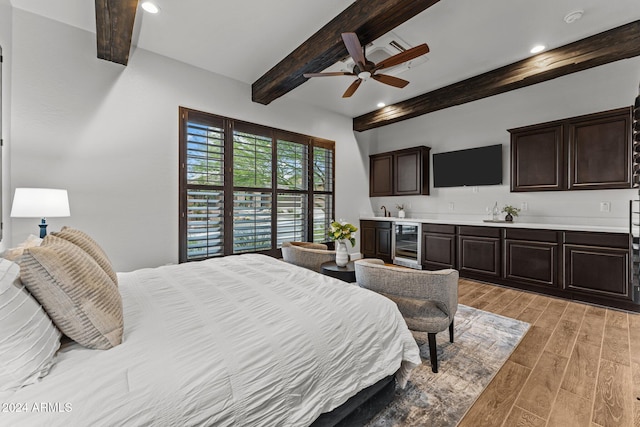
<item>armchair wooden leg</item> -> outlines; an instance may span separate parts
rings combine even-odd
[[[437,373],[438,371],[437,351],[436,342],[436,334],[434,333],[428,333],[428,343],[430,352],[430,356],[432,368],[432,372]]]
[[[453,343],[454,343],[454,321],[453,319],[449,326],[449,330],[450,342]]]

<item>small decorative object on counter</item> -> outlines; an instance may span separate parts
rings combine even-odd
[[[497,221],[499,220],[498,215],[499,215],[498,204],[496,200],[492,212],[492,219],[493,221]]]
[[[397,204],[396,207],[398,210],[398,218],[405,218],[404,204]]]
[[[350,241],[352,247],[355,246],[355,232],[359,229],[350,223],[342,223],[334,220],[330,225],[328,235],[330,239],[336,242],[335,249],[336,247],[336,264],[340,267],[345,267],[349,261],[349,256],[346,244],[346,240]]]
[[[508,222],[513,222],[514,217],[518,216],[520,209],[514,207],[510,205],[505,205],[502,210],[502,212],[507,214],[505,217],[505,221]]]

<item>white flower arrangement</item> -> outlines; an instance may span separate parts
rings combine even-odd
[[[352,247],[355,246],[355,232],[359,229],[353,225],[349,223],[341,223],[337,221],[332,221],[329,228],[328,236],[333,240],[350,240]]]

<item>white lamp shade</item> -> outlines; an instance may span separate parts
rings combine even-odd
[[[16,188],[13,201],[11,213],[11,217],[37,218],[52,217],[70,217],[70,211],[67,190],[59,189],[35,188]]]

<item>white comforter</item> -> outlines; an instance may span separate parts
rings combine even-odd
[[[108,351],[90,350],[74,344],[62,349],[50,374],[39,383],[0,397],[0,426],[184,426],[188,425],[243,426],[308,426],[320,414],[334,409],[360,390],[395,372],[403,386],[411,369],[420,363],[419,351],[394,303],[370,291],[262,255],[244,255],[118,274],[124,304],[125,332],[123,344]]]

